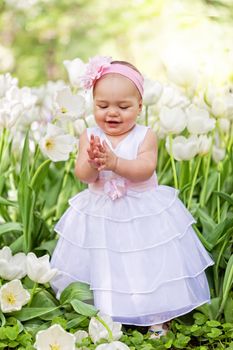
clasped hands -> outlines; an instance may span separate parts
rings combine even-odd
[[[101,143],[100,139],[99,137],[92,134],[90,138],[89,148],[87,149],[88,157],[88,161],[91,167],[99,171],[104,170],[108,170],[115,171],[117,166],[117,163],[118,159],[114,152],[112,151],[105,140]]]

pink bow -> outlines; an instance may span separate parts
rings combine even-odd
[[[105,68],[110,66],[111,64],[112,58],[107,56],[95,56],[89,60],[89,63],[87,64],[85,74],[81,78],[84,89],[90,89],[95,84],[96,80],[100,78],[102,75]]]
[[[114,200],[121,197],[125,195],[127,191],[127,187],[124,179],[116,178],[118,179],[112,179],[108,181],[104,184],[104,192],[113,200]]]

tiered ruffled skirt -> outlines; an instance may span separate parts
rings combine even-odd
[[[187,313],[198,306],[210,301],[209,287],[205,273],[205,269],[214,263],[198,238],[191,225],[195,221],[177,196],[177,191],[171,187],[163,186],[158,186],[153,190],[142,192],[128,191],[126,196],[113,201],[106,194],[98,194],[85,190],[69,200],[70,206],[55,227],[60,237],[51,261],[52,266],[58,268],[61,272],[52,282],[52,286],[58,294],[71,282],[78,281],[88,283],[93,291],[95,306],[102,311],[123,324],[148,325],[164,322],[176,317]]]

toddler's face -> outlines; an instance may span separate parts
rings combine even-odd
[[[133,82],[124,76],[117,74],[109,74],[102,77],[96,84],[94,90],[94,112],[96,123],[106,134],[114,136],[121,135],[131,130],[136,123],[136,119],[142,108],[142,100],[138,91]]]

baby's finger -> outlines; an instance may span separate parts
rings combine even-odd
[[[95,159],[94,157],[94,161],[97,163],[99,164],[97,165],[103,165],[101,164],[105,163],[104,159],[97,157]]]
[[[96,146],[99,147],[100,141],[99,137],[97,136],[95,136],[94,141]]]
[[[99,148],[100,152],[105,153],[105,149],[101,143],[100,142]],[[104,140],[103,142],[105,142]]]
[[[94,144],[94,136],[95,135],[91,134],[90,139],[90,143],[93,144]]]
[[[105,168],[105,164],[101,165],[96,169],[99,171],[106,169]]]
[[[101,152],[97,151],[99,150],[94,150],[93,153],[95,157],[100,158],[104,158],[105,156],[105,154]]]
[[[94,159],[94,157],[93,153],[91,149],[87,149],[88,156],[92,159],[93,157]]]
[[[96,163],[99,163],[94,160],[96,159],[88,159],[88,161],[89,163],[94,165],[98,166],[100,165]]]

